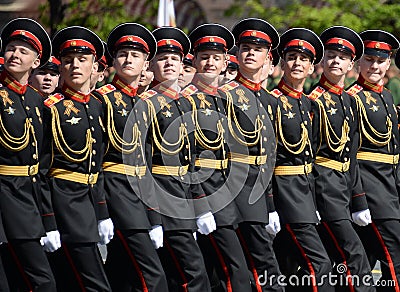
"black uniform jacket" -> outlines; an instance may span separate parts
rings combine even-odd
[[[309,95],[313,108],[313,134],[316,145],[316,153],[317,159],[313,171],[315,179],[315,191],[318,210],[321,216],[324,221],[331,221],[345,219],[351,219],[350,213],[357,211],[368,209],[365,193],[363,192],[356,155],[358,145],[359,135],[355,101],[341,87],[330,82],[323,75],[318,83],[314,88]],[[318,164],[318,161],[325,161],[321,158],[327,158],[342,163],[342,170],[334,169],[324,166]]]
[[[191,103],[191,114],[194,121],[195,129],[195,167],[201,186],[204,191],[206,196],[198,200],[206,200],[211,207],[218,226],[226,226],[235,224],[240,221],[240,214],[228,185],[227,182],[227,170],[228,162],[227,155],[228,147],[226,137],[228,131],[224,106],[217,88],[209,86],[203,81],[197,77],[180,93]]]
[[[363,187],[366,193],[368,203],[373,219],[400,219],[399,196],[400,185],[399,178],[398,156],[392,156],[399,154],[399,136],[397,111],[393,102],[393,98],[390,92],[382,86],[369,83],[360,76],[358,80],[346,91],[355,99],[357,106],[357,111],[360,127],[360,138],[359,149],[357,155]],[[378,154],[392,155],[391,163],[387,163],[378,162]],[[360,155],[364,155],[372,152],[372,160],[360,159]]]
[[[228,130],[228,138],[230,166],[229,172],[228,183],[231,189],[243,220],[249,222],[268,223],[268,213],[274,210],[272,198],[269,194],[268,187],[273,169],[274,164],[275,146],[275,140],[271,123],[266,110],[256,95],[258,95],[262,89],[260,84],[257,84],[245,78],[239,74],[238,78],[220,87],[227,115]]]
[[[105,85],[96,91],[100,94],[106,108],[106,129],[108,136],[108,143],[103,165],[105,169],[104,174],[104,182],[107,202],[110,214],[116,228],[121,229],[148,229],[152,226],[161,224],[161,219],[150,172],[151,168],[151,144],[145,138],[150,125],[147,116],[147,104],[136,95],[137,89],[127,84],[116,75],[111,84]],[[106,167],[114,164],[130,166],[124,170],[129,175],[108,171]],[[139,169],[139,173],[134,172]]]
[[[152,145],[152,170],[156,191],[157,199],[162,217],[162,222],[164,230],[194,230],[196,217],[211,210],[206,201],[198,200],[200,204],[195,208],[193,199],[200,198],[205,195],[194,173],[194,141],[193,124],[190,111],[191,106],[188,100],[180,96],[178,92],[169,85],[163,83],[155,86],[140,96],[147,102],[149,111],[148,116],[151,122],[147,137]]]
[[[49,170],[48,175],[55,213],[62,240],[68,242],[97,242],[99,238],[97,226],[97,220],[108,218],[108,212],[103,189],[101,185],[103,179],[100,172],[102,164],[105,132],[102,102],[92,94],[85,95],[64,85],[60,92],[51,95],[45,100],[47,121],[46,125],[48,135],[52,135],[52,143],[47,147],[46,160]],[[64,175],[73,173],[77,179],[66,179]],[[97,182],[93,184],[96,180],[92,179],[98,175]]]
[[[313,162],[314,151],[312,141],[312,135],[311,102],[303,93],[292,88],[288,85],[282,79],[276,88],[270,92],[275,101],[271,101],[271,105],[276,104],[272,109],[273,114],[276,118],[276,134],[277,144],[276,167],[283,166],[304,166]],[[303,174],[287,175],[273,175],[273,185],[274,201],[282,223],[317,223],[316,208],[314,196],[314,179],[312,173],[305,174],[303,170]]]
[[[5,71],[0,74],[0,94],[2,101],[0,105],[1,109],[0,116],[0,165],[22,167],[36,166],[39,162],[44,138],[43,131],[43,97],[30,86],[20,84]],[[56,229],[56,225],[50,196],[41,190],[45,187],[43,165],[39,164],[39,174],[19,176],[0,174],[0,208],[4,226],[8,239],[26,239],[39,238],[47,231]],[[31,174],[37,172],[32,170]]]

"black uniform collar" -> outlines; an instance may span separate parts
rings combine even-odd
[[[27,86],[29,85],[23,85],[21,84],[13,78],[5,69],[1,74],[0,77],[1,83],[9,89],[15,92],[20,95],[25,94]]]
[[[87,103],[90,99],[90,92],[89,94],[85,94],[74,89],[73,89],[64,83],[64,84],[61,89],[63,94],[67,97],[78,102],[85,103]]]
[[[125,82],[122,79],[121,80],[117,74],[113,77],[112,83],[116,88],[120,90],[126,94],[131,97],[134,97],[137,93],[137,91],[138,87],[135,88]]]
[[[344,87],[342,87],[329,81],[325,76],[323,73],[322,75],[319,82],[320,86],[324,88],[326,90],[337,95],[341,95],[344,89]]]
[[[200,78],[195,76],[196,77],[192,80],[192,84],[196,86],[200,91],[205,93],[208,94],[213,95],[217,95],[217,91],[218,87],[215,87],[208,85],[201,80]]]
[[[239,72],[238,73],[236,79],[235,77],[236,81],[237,81],[243,85],[247,88],[253,91],[257,91],[261,90],[261,82],[257,83],[254,83],[256,82],[250,80],[245,77]]]
[[[298,91],[292,88],[288,85],[285,82],[282,77],[278,85],[279,90],[282,91],[283,94],[297,99],[301,98],[303,94],[303,91]]]
[[[364,88],[368,90],[374,91],[375,92],[379,94],[382,93],[384,87],[383,85],[379,85],[377,84],[371,83],[364,79],[361,74],[360,74],[358,78],[357,83],[363,87]]]

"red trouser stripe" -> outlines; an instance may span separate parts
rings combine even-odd
[[[224,260],[224,258],[219,248],[215,239],[212,235],[213,234],[209,234],[208,236],[216,252],[220,263],[224,273],[226,277],[226,288],[228,292],[232,292],[232,286],[229,271],[227,266]]]
[[[83,282],[77,269],[76,268],[72,258],[70,254],[66,245],[64,244],[62,244],[63,249],[67,259],[75,276],[79,286],[82,292],[85,292],[86,290],[84,286]]]
[[[139,277],[143,290],[143,292],[148,292],[148,289],[146,284],[145,279],[139,265],[129,247],[129,246],[124,237],[120,231],[121,230],[116,230],[116,233],[120,240],[132,263]]]
[[[371,224],[371,225],[382,247],[386,257],[390,271],[392,279],[395,281],[395,290],[396,292],[400,292],[400,290],[396,275],[395,268],[394,270],[394,265],[389,252],[381,235],[377,227],[373,221]]]
[[[187,284],[187,280],[183,270],[173,250],[166,239],[164,237],[164,243],[167,249],[170,254],[175,265],[183,281],[182,287],[185,292],[188,292]]]
[[[301,254],[305,260],[309,269],[309,271],[312,277],[312,284],[313,292],[318,292],[318,288],[316,282],[316,276],[311,262],[300,243],[298,241],[292,229],[291,229],[289,224],[286,224],[286,228],[292,237],[293,240],[297,246]]]
[[[9,242],[8,247],[11,254],[24,281],[30,291],[31,292],[33,291],[33,289],[32,285],[29,280],[23,268],[21,263],[18,258],[11,244]]]
[[[257,291],[258,292],[262,292],[262,289],[260,284],[259,281],[257,270],[256,270],[254,261],[243,237],[238,227],[236,230],[236,232],[241,243],[243,249],[245,253],[247,259],[249,263],[254,279]]]
[[[346,273],[348,281],[349,287],[350,292],[355,292],[354,287],[352,282],[351,273],[349,269],[347,264],[346,257],[335,236],[329,226],[326,222],[322,222],[325,228],[333,241],[336,248],[340,254],[342,258],[344,264],[347,268]]]

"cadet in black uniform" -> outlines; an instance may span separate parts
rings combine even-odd
[[[272,246],[272,238],[265,227],[269,225],[268,230],[275,234],[280,229],[279,218],[275,210],[272,194],[268,190],[274,164],[275,142],[274,131],[267,110],[260,101],[266,98],[267,93],[261,86],[262,67],[267,60],[268,52],[279,44],[279,36],[274,27],[264,20],[253,18],[243,20],[236,24],[232,30],[238,46],[237,54],[239,65],[239,71],[236,79],[220,87],[225,97],[230,149],[228,155],[230,163],[228,182],[243,220],[237,229],[237,233],[241,242],[251,276],[252,287],[256,291],[283,291],[283,287],[278,286],[277,279],[280,273],[277,261]]]
[[[113,66],[116,71],[112,83],[103,86],[96,91],[102,95],[106,108],[106,127],[109,142],[103,164],[104,174],[104,187],[110,215],[116,228],[116,236],[110,243],[107,248],[106,274],[114,291],[167,291],[167,285],[166,278],[155,248],[159,248],[163,243],[163,235],[158,205],[156,201],[153,184],[148,181],[152,177],[145,165],[151,165],[152,147],[145,140],[149,120],[145,119],[147,110],[146,105],[136,94],[142,69],[146,70],[146,60],[151,60],[156,53],[156,41],[150,31],[140,24],[132,23],[125,23],[114,28],[109,35],[107,41],[107,46],[114,59]]]
[[[231,32],[223,26],[218,24],[205,24],[197,27],[188,35],[192,44],[194,55],[193,63],[197,70],[191,84],[181,91],[182,95],[188,99],[192,105],[191,113],[195,124],[195,161],[196,169],[200,178],[200,182],[206,196],[199,200],[206,200],[212,209],[217,226],[217,230],[207,235],[198,234],[198,244],[202,250],[210,280],[215,267],[219,279],[215,285],[212,281],[214,291],[218,287],[224,291],[251,291],[249,274],[246,265],[246,261],[238,238],[235,232],[235,228],[240,220],[240,215],[231,192],[226,182],[228,162],[227,155],[228,147],[226,139],[227,130],[226,117],[223,103],[218,91],[218,84],[220,73],[227,68],[227,50],[234,45],[234,38]]]
[[[103,190],[98,184],[102,182],[99,176],[103,155],[103,138],[105,132],[102,102],[90,93],[90,78],[92,71],[96,70],[95,61],[103,57],[103,46],[101,40],[91,31],[85,28],[77,26],[72,26],[61,30],[54,36],[53,41],[54,50],[61,62],[61,77],[64,83],[58,92],[50,96],[44,101],[49,119],[47,127],[48,133],[52,133],[52,143],[47,151],[47,162],[49,166],[49,180],[57,222],[60,230],[63,248],[54,255],[54,269],[59,291],[111,291],[97,246],[97,242],[107,244],[113,235],[113,224],[109,217]]]
[[[0,94],[2,101],[1,105],[0,136],[1,145],[0,150],[0,165],[1,187],[0,205],[5,233],[7,237],[9,250],[12,257],[21,273],[21,279],[16,278],[16,282],[11,283],[12,289],[19,287],[20,291],[55,291],[56,287],[53,275],[49,264],[39,239],[47,232],[46,249],[53,251],[59,247],[59,236],[49,194],[44,191],[46,182],[44,178],[45,169],[40,163],[44,137],[43,124],[43,100],[40,94],[28,85],[28,77],[32,70],[44,64],[51,57],[51,45],[49,37],[44,29],[35,21],[25,18],[19,18],[11,21],[4,27],[1,33],[1,37],[4,42],[3,48],[5,63],[0,78],[1,87]],[[11,281],[15,280],[9,264],[7,269]]]
[[[308,97],[313,101],[313,125],[316,147],[316,158],[313,172],[315,179],[315,192],[318,211],[322,219],[318,229],[329,255],[336,266],[332,271],[337,275],[342,277],[338,286],[342,287],[342,291],[375,291],[372,282],[371,268],[366,254],[360,239],[352,226],[351,219],[358,225],[364,226],[371,222],[365,194],[362,188],[356,156],[358,144],[358,126],[355,101],[344,90],[344,81],[347,72],[353,68],[354,62],[360,58],[364,51],[362,39],[351,29],[341,26],[337,26],[326,29],[320,36],[325,48],[324,56],[322,60],[323,73],[321,78]],[[360,277],[359,281],[351,280],[351,276]],[[345,267],[345,273],[341,268]]]
[[[300,280],[306,275],[310,281],[309,285],[301,286],[288,286],[286,290],[303,291],[331,291],[335,289],[329,286],[328,275],[331,271],[331,263],[327,253],[318,235],[316,228],[318,221],[314,196],[314,179],[311,172],[314,153],[312,141],[311,108],[311,103],[303,93],[303,86],[307,76],[313,72],[314,64],[319,63],[323,55],[323,44],[317,35],[308,29],[296,28],[287,31],[281,35],[281,41],[278,47],[278,52],[281,58],[281,64],[284,74],[278,86],[270,92],[273,96],[275,105],[272,109],[276,118],[277,156],[273,179],[273,192],[276,206],[282,223],[284,227],[275,239],[276,249],[283,272],[288,275],[297,274]],[[298,262],[291,267],[287,267],[285,262],[286,258]]]
[[[399,291],[400,269],[400,217],[399,194],[400,189],[399,172],[399,140],[398,117],[391,93],[383,87],[383,78],[390,65],[392,52],[399,47],[399,42],[394,36],[384,31],[376,30],[368,30],[360,34],[365,46],[364,54],[359,61],[359,68],[360,74],[357,81],[346,91],[355,99],[357,106],[357,111],[360,127],[360,138],[357,156],[363,188],[366,193],[368,205],[371,212],[372,224],[357,229],[370,259],[371,268],[375,265],[376,260],[381,261],[382,279],[395,280],[395,287],[378,287],[378,291]]]
[[[210,285],[201,252],[191,232],[199,228],[202,233],[207,234],[215,230],[216,226],[210,207],[203,201],[198,201],[205,206],[194,206],[193,201],[204,196],[199,183],[191,184],[193,181],[197,181],[194,174],[194,139],[189,100],[180,97],[177,83],[182,64],[182,57],[187,54],[190,48],[190,42],[187,36],[179,29],[170,27],[163,27],[152,31],[157,41],[157,54],[150,63],[150,68],[154,73],[153,87],[140,96],[147,101],[149,109],[147,117],[151,122],[148,133],[148,137],[153,145],[152,162],[152,172],[155,183],[157,198],[162,216],[162,223],[164,231],[164,246],[158,250],[167,278],[170,291],[210,291]]]

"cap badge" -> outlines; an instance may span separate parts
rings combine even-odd
[[[71,41],[70,44],[72,46],[76,46],[76,41]]]
[[[210,37],[209,40],[209,42],[214,42],[214,38],[212,37]]]
[[[166,44],[169,45],[171,44],[171,41],[170,40],[166,40]]]
[[[298,44],[299,46],[303,46],[304,42],[303,44],[303,41],[299,41]]]
[[[25,31],[20,31],[21,36],[22,35],[25,35]]]
[[[378,48],[376,49],[380,48],[380,43],[378,41],[375,45],[375,48]]]
[[[343,44],[343,40],[338,40],[338,44],[342,45]]]
[[[133,39],[132,37],[128,37],[127,40],[128,41],[130,42],[134,40]]]
[[[252,31],[251,34],[251,36],[254,36],[252,37],[256,36],[256,31]]]

